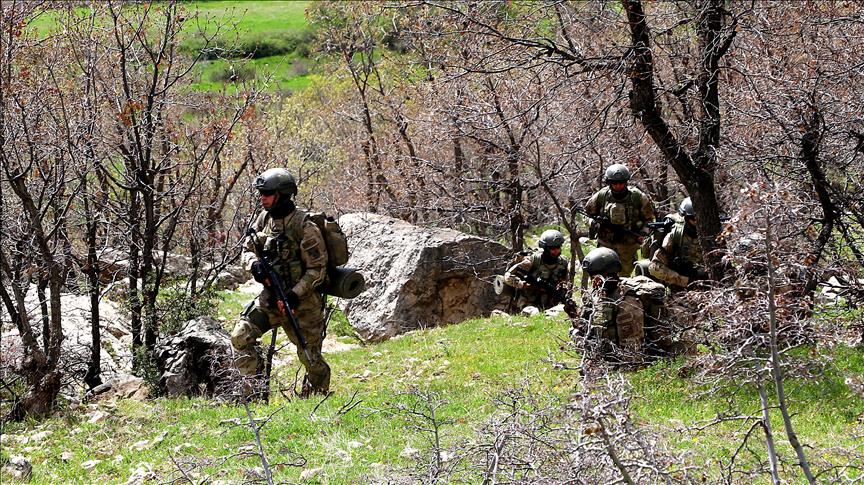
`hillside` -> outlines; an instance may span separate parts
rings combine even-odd
[[[864,92],[864,21],[848,2],[729,2],[721,0],[586,2],[173,1],[151,2],[3,2],[0,33],[0,482],[63,483],[831,483],[864,482]],[[324,351],[332,370],[332,395],[302,400],[296,391],[303,372],[281,331],[269,403],[162,397],[91,401],[84,395],[104,391],[117,371],[156,395],[160,371],[191,394],[207,385],[217,389],[238,363],[229,333],[259,284],[248,285],[243,251],[256,224],[290,214],[294,207],[339,218],[343,227],[290,225],[298,232],[264,241],[294,296],[315,315],[300,317],[314,346],[322,333],[313,285],[326,258],[332,284],[336,256],[366,277],[367,290],[331,314]],[[572,264],[555,268],[555,288],[524,280],[548,296],[568,287],[577,298],[590,281],[595,311],[584,311],[572,342],[565,316],[505,316],[489,282],[542,242],[548,267],[559,247]],[[673,272],[668,291],[650,281],[616,283],[614,267],[645,239],[639,255]],[[600,244],[619,248],[615,254],[584,261],[585,253]],[[189,345],[189,321],[206,326],[206,337]],[[645,356],[669,345],[676,358]],[[205,369],[217,378],[195,383]],[[663,225],[664,213],[683,220]]]
[[[328,399],[288,400],[277,391],[271,404],[249,406],[255,418],[269,418],[260,436],[277,481],[303,481],[309,483],[348,483],[401,475],[430,457],[429,433],[417,430],[418,421],[397,407],[417,404],[417,394],[430,394],[438,403],[441,446],[452,457],[478,443],[477,429],[505,413],[503,396],[531,396],[520,406],[563,410],[579,388],[578,354],[565,351],[568,323],[561,318],[496,317],[413,333],[383,343],[327,355],[333,370],[333,396]],[[261,477],[260,460],[247,454],[254,450],[254,437],[243,407],[200,399],[159,399],[143,402],[133,400],[76,406],[49,420],[9,426],[3,433],[3,458],[25,454],[34,466],[32,483],[88,482],[121,483],[143,470],[160,482],[182,479],[181,466],[194,483],[219,480],[230,483]],[[664,445],[685,456],[689,466],[699,466],[716,479],[716,462],[730,459],[747,427],[734,422],[700,431],[683,432],[684,427],[712,419],[725,409],[722,395],[702,395],[692,380],[680,377],[681,362],[659,362],[645,370],[614,374],[632,384],[632,422],[659,434]],[[859,379],[864,371],[864,352],[839,346],[828,351],[834,364],[813,380],[788,382],[801,438],[817,458],[842,464],[846,456],[830,451],[833,447],[855,449],[864,430],[864,401],[843,381]],[[734,400],[745,409],[758,409],[758,398],[752,389],[740,390]],[[278,369],[278,385],[289,386],[296,372],[296,364]],[[753,454],[738,458],[748,463],[761,454],[758,440],[749,448]],[[466,476],[469,482],[482,482],[479,469]],[[781,445],[780,454],[791,458],[791,449]],[[581,433],[578,422],[570,433]],[[289,348],[281,350],[283,356],[293,353]]]

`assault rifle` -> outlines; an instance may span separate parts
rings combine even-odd
[[[576,304],[567,293],[552,282],[546,279],[537,277],[531,274],[522,268],[516,267],[513,271],[515,275],[524,281],[550,296],[554,298],[557,302],[564,303],[565,307],[565,311],[569,308],[575,308]]]
[[[247,234],[252,240],[254,252],[260,264],[260,274],[254,274],[255,278],[261,282],[275,300],[276,305],[280,313],[287,317],[287,323],[283,322],[282,326],[286,333],[289,333],[289,324],[308,361],[312,361],[311,356],[307,348],[307,342],[300,329],[299,324],[294,314],[287,296],[282,282],[275,270],[273,268],[270,259],[259,243],[256,232],[252,228],[248,228]]]
[[[646,227],[653,231],[663,234],[669,233],[672,229],[675,223],[674,219],[667,217],[662,220],[648,223],[647,222]]]
[[[680,223],[667,216],[664,219],[649,223],[646,224],[646,227],[652,231],[659,233],[661,235],[665,235],[672,231],[674,225]],[[720,222],[728,222],[731,218],[724,216],[720,216]]]
[[[646,226],[650,229],[664,234],[670,232],[676,223],[676,221],[671,218],[667,216],[662,220],[654,221],[656,222],[647,223]],[[721,223],[730,221],[730,217],[726,216],[721,216],[719,219]]]

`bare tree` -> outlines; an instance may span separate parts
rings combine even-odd
[[[26,395],[14,404],[6,418],[19,420],[28,415],[41,416],[52,410],[61,385],[61,346],[64,337],[61,324],[62,312],[60,294],[70,268],[70,260],[66,258],[68,245],[66,219],[70,205],[78,194],[78,188],[71,184],[72,168],[63,139],[65,123],[64,114],[55,112],[54,106],[59,97],[56,73],[57,57],[62,55],[54,37],[41,42],[22,31],[38,12],[38,5],[15,3],[3,8],[2,50],[3,56],[2,83],[4,87],[0,92],[2,111],[2,130],[0,134],[0,164],[3,178],[0,182],[0,199],[2,203],[0,263],[0,296],[8,314],[16,326],[25,349],[26,357],[21,369],[28,386]],[[34,280],[39,288],[42,328],[35,326],[26,302],[28,292]]]

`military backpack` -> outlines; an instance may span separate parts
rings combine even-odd
[[[299,223],[293,224],[291,229],[297,242],[301,241],[303,236],[302,221],[309,220],[317,226],[325,243],[328,257],[327,262],[327,280],[320,290],[324,293],[342,298],[353,298],[365,290],[365,277],[355,269],[342,267],[348,262],[349,254],[347,238],[339,224],[333,217],[321,212],[308,213],[301,212],[302,218],[298,219]],[[269,212],[265,217],[270,218]]]

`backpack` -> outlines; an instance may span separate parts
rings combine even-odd
[[[326,270],[327,277],[325,283],[319,288],[323,293],[345,299],[354,298],[365,290],[365,279],[361,273],[352,268],[342,267],[347,263],[349,256],[347,238],[336,220],[322,212],[309,213],[303,212],[303,216],[300,221],[309,220],[317,226],[322,235],[328,255]],[[292,228],[296,235],[298,241],[302,240],[302,223],[296,223]],[[271,216],[265,213],[265,220]]]
[[[348,299],[354,298],[365,290],[365,279],[360,272],[352,268],[344,267],[349,257],[347,238],[336,220],[322,212],[307,213],[306,219],[315,223],[321,233],[325,243],[328,255],[327,272],[327,279],[320,289],[323,293],[341,298]]]
[[[671,353],[674,346],[673,337],[666,322],[669,317],[667,306],[666,290],[664,285],[644,276],[638,276],[623,279],[620,287],[625,299],[630,299],[634,305],[639,307],[641,311],[640,319],[642,324],[641,335],[645,340],[649,352]]]
[[[347,238],[338,223],[332,216],[328,216],[323,212],[317,212],[313,213],[307,213],[306,218],[315,223],[322,235],[325,243],[328,255],[328,268],[341,266],[347,263],[349,255]]]
[[[322,212],[309,213],[298,208],[297,211],[303,216],[292,220],[296,221],[290,229],[295,236],[296,241],[301,241],[303,237],[303,226],[302,222],[308,220],[316,224],[323,237],[328,255],[327,269],[339,267],[347,263],[349,254],[347,242],[347,238],[336,220]],[[271,219],[270,213],[264,212],[264,225]]]

